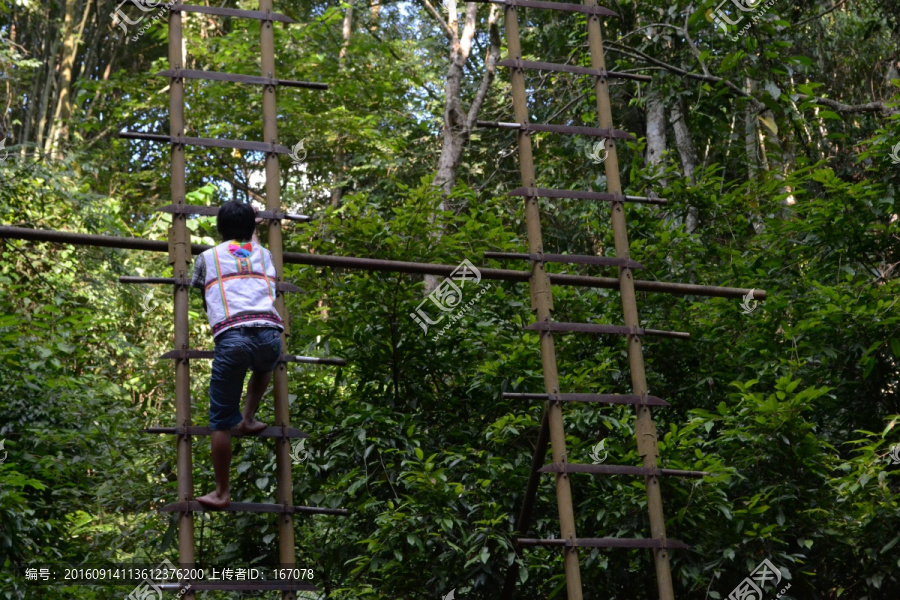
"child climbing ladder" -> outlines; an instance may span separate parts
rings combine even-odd
[[[223,242],[199,255],[195,262],[191,285],[200,289],[215,343],[215,350],[209,387],[209,424],[211,431],[211,449],[216,487],[214,491],[196,499],[207,508],[226,509],[230,504],[231,429],[236,426],[241,433],[248,435],[260,433],[267,426],[254,417],[282,352],[283,323],[274,305],[276,294],[276,273],[270,252],[259,244],[256,234],[255,210],[249,205],[234,200],[222,205],[217,214],[217,229]],[[248,370],[252,371],[247,388],[247,396],[241,413],[240,402],[245,378]]]

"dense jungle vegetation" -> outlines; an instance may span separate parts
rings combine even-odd
[[[900,471],[889,454],[900,441],[900,209],[900,3],[877,0],[734,0],[721,6],[737,24],[725,31],[705,16],[721,4],[708,0],[613,0],[619,19],[603,19],[608,68],[653,76],[652,82],[616,81],[611,89],[614,122],[637,139],[617,144],[626,193],[667,197],[667,206],[627,205],[631,255],[645,266],[639,279],[764,289],[768,296],[747,314],[740,300],[639,292],[640,321],[647,327],[690,332],[691,340],[647,339],[644,349],[650,391],[672,405],[655,411],[662,467],[710,471],[703,480],[667,478],[661,482],[668,536],[692,547],[671,553],[676,599],[725,599],[763,558],[778,566],[791,587],[784,599],[896,600],[900,595]],[[563,565],[557,549],[526,549],[517,559],[512,542],[543,409],[540,402],[502,399],[502,392],[543,392],[541,361],[527,284],[494,281],[443,336],[425,333],[410,316],[428,292],[422,276],[288,265],[284,277],[305,291],[286,296],[293,323],[288,353],[347,358],[347,367],[290,365],[291,423],[310,434],[308,460],[293,466],[295,503],[349,508],[349,517],[309,516],[296,519],[297,565],[313,569],[320,599],[497,599],[509,564],[520,560],[517,599],[565,598]],[[297,22],[275,25],[277,77],[328,83],[328,91],[278,88],[279,142],[294,149],[303,141],[304,161],[281,157],[283,208],[316,217],[311,223],[285,224],[285,251],[520,269],[528,264],[483,259],[484,251],[527,252],[522,200],[506,194],[521,185],[514,132],[474,127],[475,120],[513,121],[505,36],[500,5],[459,2],[456,12],[430,0],[276,0],[275,8]],[[141,433],[143,427],[174,425],[172,361],[157,358],[172,347],[171,287],[121,285],[120,275],[172,276],[165,254],[3,239],[0,249],[0,599],[124,599],[130,587],[38,585],[23,576],[30,564],[177,561],[175,520],[157,509],[175,499],[174,440]],[[119,130],[169,134],[168,67],[166,18],[113,0],[11,0],[0,4],[0,225],[164,240],[172,217],[155,209],[171,203],[168,144],[118,138]],[[649,531],[643,478],[579,475],[572,478],[579,537],[648,537]],[[259,86],[186,80],[187,136],[261,140],[262,106]],[[185,12],[185,68],[259,75],[259,22]],[[195,516],[197,559],[219,565],[270,564],[277,559],[276,519],[272,515],[204,513]],[[187,147],[187,203],[215,205],[230,199],[265,200],[260,152]],[[562,392],[630,393],[629,364],[620,336],[557,336]],[[569,461],[587,463],[601,439],[610,464],[638,465],[633,406],[565,405]],[[541,199],[545,252],[615,255],[607,203]],[[649,600],[658,597],[649,550],[582,550],[585,599]],[[584,15],[519,8],[524,59],[590,66]],[[527,76],[531,122],[598,126],[591,76],[531,71]],[[605,191],[604,168],[590,159],[592,137],[533,134],[539,187]],[[273,502],[275,490],[273,440],[235,439],[232,495],[238,501]],[[622,324],[622,309],[616,290],[553,286],[556,320]],[[541,478],[531,537],[559,536],[554,480]],[[194,423],[206,424],[209,361],[191,361]],[[193,439],[196,493],[212,485],[208,438]],[[191,294],[191,346],[213,347],[198,294]],[[189,220],[194,243],[216,243],[214,217]],[[608,268],[555,264],[551,272],[614,277]],[[253,1],[199,2],[255,10]],[[113,22],[118,7],[137,23]],[[263,597],[210,592],[206,598]],[[259,416],[273,418],[268,398]]]

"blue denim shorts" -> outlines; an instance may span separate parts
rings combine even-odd
[[[262,374],[273,371],[276,367],[282,351],[281,331],[277,328],[263,327],[237,327],[225,331],[215,338],[215,351],[209,388],[210,403],[209,416],[209,425],[212,430],[230,430],[242,420],[241,405],[245,377],[248,369],[255,373]]]

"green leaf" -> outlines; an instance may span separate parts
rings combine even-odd
[[[777,135],[778,131],[777,125],[774,119],[770,117],[762,115],[759,115],[758,118],[774,135]]]
[[[900,540],[900,535],[896,536],[889,542],[880,550],[879,554],[883,554],[893,548]]]
[[[891,349],[895,357],[900,357],[900,339],[896,338],[890,338],[890,343]]]

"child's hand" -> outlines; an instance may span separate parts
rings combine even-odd
[[[258,244],[260,244],[256,228],[254,228],[253,233],[251,238],[251,242]],[[255,221],[257,225],[263,222],[265,219],[256,216]],[[254,214],[257,214],[259,212],[258,208],[254,205]]]

